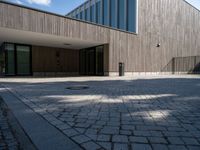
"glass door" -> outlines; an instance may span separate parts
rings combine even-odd
[[[89,59],[87,66],[88,64],[88,75],[95,75],[95,49],[90,49],[88,52],[88,61]]]
[[[79,72],[80,70],[80,75],[104,75],[104,61],[103,59],[104,55],[103,50],[103,46],[98,46],[100,47],[91,48],[80,50],[79,57],[80,68]]]
[[[31,51],[30,46],[18,45],[16,45],[16,61],[17,75],[30,75],[31,73]]]
[[[104,73],[104,64],[103,55],[104,57],[103,52],[103,46],[99,46],[101,47],[97,47],[96,50],[96,75],[103,75]]]
[[[80,50],[79,57],[79,69],[80,75],[85,75],[86,73],[86,50],[82,49],[84,50]]]

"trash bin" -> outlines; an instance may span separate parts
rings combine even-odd
[[[119,76],[124,76],[124,72],[125,66],[123,62],[120,62],[119,65]]]

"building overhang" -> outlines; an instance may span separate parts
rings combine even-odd
[[[54,47],[70,49],[82,49],[90,47],[99,46],[97,45],[102,45],[105,43],[99,42],[89,41],[66,37],[61,36],[57,36],[49,34],[40,33],[27,31],[12,29],[8,28],[4,28],[0,27],[0,45],[4,42],[18,43],[23,44],[34,45],[50,47]]]
[[[82,49],[110,43],[109,42],[109,35],[110,29],[77,20],[72,19],[67,17],[54,14],[43,11],[25,7],[24,6],[16,5],[11,3],[5,2],[0,1],[0,44],[4,42],[8,42],[25,44],[43,46],[55,47],[71,49]]]

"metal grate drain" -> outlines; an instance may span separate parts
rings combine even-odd
[[[68,87],[65,89],[72,90],[82,90],[90,88],[86,85],[75,85],[73,86]]]

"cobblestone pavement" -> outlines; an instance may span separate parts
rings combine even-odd
[[[126,77],[122,78],[114,77],[94,77],[60,78],[36,78],[0,79],[0,82],[9,90],[17,96],[27,105],[46,119],[50,123],[60,130],[68,137],[78,144],[84,149],[91,150],[99,149],[116,150],[193,150],[200,150],[200,76],[192,76],[187,75],[183,76],[166,76]],[[78,90],[73,90],[67,89],[69,86],[85,85],[89,87],[88,89]]]
[[[0,150],[18,150],[20,149],[17,140],[12,132],[12,131],[8,123],[7,119],[4,114],[2,110],[1,109],[0,107]]]

